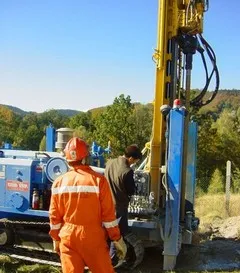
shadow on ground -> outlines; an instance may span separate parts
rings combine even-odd
[[[188,246],[184,245],[177,259],[177,264],[174,272],[197,272],[226,271],[228,272],[236,270],[240,270],[240,242],[232,240],[224,239],[219,240],[205,241],[196,245]],[[133,273],[158,273],[163,272],[163,262],[162,249],[158,248],[150,248],[146,250],[144,259],[141,265],[133,270],[129,270],[119,269],[115,272],[120,273],[130,272]]]

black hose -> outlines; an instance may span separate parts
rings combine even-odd
[[[199,95],[198,95],[190,101],[190,106],[194,106],[199,108],[210,103],[216,96],[219,89],[220,82],[220,78],[218,69],[216,63],[216,56],[212,48],[208,43],[203,37],[202,35],[199,35],[199,38],[208,56],[212,63],[213,67],[211,72],[209,76],[206,61],[204,54],[204,49],[200,46],[198,47],[198,51],[201,55],[202,61],[204,66],[206,77],[206,82],[204,87],[200,93]],[[203,98],[206,94],[211,81],[214,74],[215,74],[216,82],[215,88],[210,98],[203,102]]]
[[[216,84],[215,83],[215,88],[210,98],[203,102],[202,100],[198,105],[200,107],[209,104],[216,96],[218,92],[220,84],[220,77],[218,68],[216,62],[216,56],[212,48],[205,39],[204,39],[202,35],[200,35],[200,39],[205,48],[208,55],[213,65],[213,69],[211,74],[209,78],[209,84],[213,75],[214,74],[215,74]]]

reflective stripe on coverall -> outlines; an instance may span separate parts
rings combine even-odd
[[[114,273],[106,240],[106,230],[110,239],[114,241],[120,239],[120,233],[115,214],[115,210],[110,189],[105,177],[95,172],[89,166],[81,165],[56,179],[53,184],[51,201],[49,213],[50,221],[50,234],[53,240],[60,240],[60,254],[63,273],[80,273],[84,272],[84,267],[86,264],[93,273]]]

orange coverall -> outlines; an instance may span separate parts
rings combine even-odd
[[[79,165],[74,169],[59,177],[54,182],[52,186],[52,194],[49,212],[50,222],[50,231],[49,233],[53,240],[60,241],[60,255],[63,273],[80,273],[84,272],[84,265],[88,266],[92,273],[114,273],[108,249],[106,231],[109,237],[112,241],[119,240],[121,236],[115,214],[115,210],[110,189],[105,177],[92,170],[89,166],[83,165]]]

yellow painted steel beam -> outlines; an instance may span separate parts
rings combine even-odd
[[[159,204],[161,194],[162,194],[160,189],[161,173],[160,169],[164,160],[165,146],[165,129],[166,125],[163,117],[160,111],[160,107],[164,104],[169,104],[170,101],[166,94],[167,84],[171,82],[171,77],[167,75],[168,63],[172,58],[171,52],[169,52],[169,42],[174,37],[178,36],[181,32],[194,35],[194,34],[202,32],[204,5],[204,1],[198,0],[194,1],[190,0],[159,0],[158,7],[158,18],[157,41],[157,47],[153,55],[153,58],[156,64],[155,81],[155,90],[152,133],[152,138],[150,142],[150,156],[146,168],[150,172],[151,182],[151,191],[154,192],[157,203]]]
[[[157,48],[154,53],[153,58],[156,63],[156,76],[155,91],[154,108],[153,117],[152,136],[150,148],[150,165],[151,187],[151,191],[154,192],[157,203],[159,204],[160,194],[160,186],[161,174],[160,170],[162,163],[164,153],[165,145],[165,138],[164,134],[165,130],[165,122],[163,117],[160,111],[160,107],[164,104],[169,104],[169,99],[166,95],[166,87],[168,82],[169,84],[171,80],[169,76],[167,76],[167,62],[171,60],[172,56],[168,51],[169,41],[172,37],[176,35],[177,31],[177,22],[178,18],[177,5],[177,1],[162,0],[162,1],[159,0],[158,20],[157,43]]]

